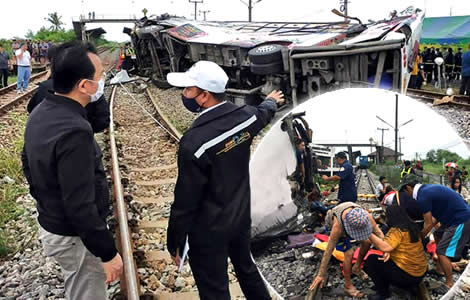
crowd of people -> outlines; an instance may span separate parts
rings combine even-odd
[[[392,187],[385,176],[380,177],[376,190],[377,198],[381,201],[385,216],[385,223],[378,226],[371,214],[351,197],[350,178],[354,179],[354,174],[347,164],[345,153],[341,152],[336,155],[337,164],[342,167],[339,174],[331,177],[323,176],[324,180],[339,181],[339,188],[348,190],[347,194],[338,194],[339,205],[322,209],[322,213],[326,215],[325,228],[329,235],[328,244],[322,258],[320,267],[309,289],[315,289],[323,286],[325,282],[327,266],[334,249],[344,252],[343,272],[345,281],[344,288],[345,293],[353,297],[362,297],[363,293],[355,288],[351,280],[351,275],[356,274],[362,279],[370,278],[375,286],[376,293],[367,297],[371,299],[386,299],[390,297],[390,285],[396,286],[417,295],[420,283],[426,274],[430,273],[445,279],[445,285],[440,287],[442,293],[453,285],[452,271],[458,269],[457,263],[468,254],[467,244],[470,240],[470,208],[469,195],[464,185],[467,174],[464,166],[460,172],[456,165],[450,165],[446,172],[449,177],[449,185],[422,184],[422,178],[417,175],[417,168],[422,169],[422,165],[418,162],[413,167],[410,161],[404,161],[403,167],[400,173],[402,183],[396,188]],[[435,252],[429,255],[435,262],[435,268],[429,268],[425,250],[431,245],[435,245]],[[360,249],[353,265],[354,241],[360,242]],[[383,251],[383,256],[373,253],[366,256],[372,244],[376,250]],[[364,262],[364,272],[369,276],[364,276],[360,266]],[[316,212],[319,206],[315,204]]]
[[[49,63],[49,50],[53,48],[55,44],[50,41],[43,41],[21,40],[12,39],[10,44],[12,50],[10,54],[6,49],[6,44],[0,44],[0,88],[6,87],[8,84],[8,76],[17,74],[17,92],[20,93],[24,92],[28,87],[33,65],[34,63],[44,65]]]
[[[23,170],[30,187],[30,193],[37,201],[39,229],[45,255],[53,257],[61,266],[65,277],[65,290],[68,299],[106,299],[106,284],[117,279],[122,272],[123,264],[106,221],[109,210],[109,189],[102,161],[102,152],[93,135],[109,125],[109,109],[104,98],[104,77],[103,66],[95,48],[90,43],[70,42],[48,48],[51,71],[50,78],[42,84],[28,105],[29,118],[26,126],[22,156]],[[185,259],[184,248],[190,243],[189,261],[201,300],[230,299],[227,262],[230,257],[241,287],[247,299],[272,299],[250,254],[250,233],[251,227],[249,167],[250,147],[253,137],[269,123],[283,99],[282,92],[272,91],[258,107],[238,106],[224,100],[228,76],[222,68],[213,62],[199,61],[185,73],[169,73],[167,79],[171,85],[183,88],[181,100],[186,109],[199,115],[180,141],[178,153],[178,174],[167,232],[167,248],[176,265]],[[310,288],[324,285],[327,267],[334,249],[344,252],[345,293],[354,297],[363,296],[350,279],[354,273],[366,280],[367,274],[375,284],[376,292],[370,299],[386,299],[390,294],[389,285],[395,285],[415,293],[424,276],[429,269],[424,248],[430,238],[436,245],[436,274],[445,277],[445,288],[453,286],[452,262],[466,255],[465,247],[470,238],[470,208],[466,200],[464,184],[467,174],[454,166],[449,186],[422,183],[415,171],[423,168],[419,161],[414,167],[406,160],[400,174],[402,183],[395,189],[387,184],[387,178],[381,177],[377,192],[385,210],[386,224],[379,225],[370,213],[357,203],[357,190],[354,169],[343,151],[335,155],[340,169],[337,175],[321,177],[326,181],[339,182],[338,205],[327,207],[311,203],[312,209],[319,209],[325,217],[325,226],[330,235],[318,272]],[[296,138],[297,180],[304,182],[306,174],[304,165],[305,142]],[[19,73],[23,74],[24,61],[31,58],[27,43],[22,43],[15,52]],[[353,264],[354,241],[360,242],[359,255]],[[365,256],[372,245],[384,253]],[[320,202],[311,191],[305,195],[309,202]],[[132,59],[133,53],[129,49],[122,54]],[[22,83],[18,90],[27,88]]]
[[[459,94],[464,95],[470,95],[470,43],[467,49],[457,48],[455,53],[453,47],[444,47],[440,48],[430,47],[424,47],[424,49],[416,58],[411,75],[409,86],[410,88],[419,89],[421,88],[423,84],[430,84],[434,82],[437,87],[439,76],[449,82],[460,80],[460,85]],[[440,65],[436,63],[436,58],[442,58],[442,64]]]

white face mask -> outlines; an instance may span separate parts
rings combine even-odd
[[[104,79],[102,79],[98,81],[98,86],[97,90],[95,94],[91,95],[90,102],[95,102],[99,100],[104,93],[104,87],[105,83]]]

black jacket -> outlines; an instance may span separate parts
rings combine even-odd
[[[105,99],[104,94],[95,102],[89,103],[86,107],[87,113],[87,117],[92,127],[94,133],[101,132],[109,126],[110,118],[109,104]],[[31,113],[36,106],[40,104],[47,94],[54,93],[53,82],[51,78],[47,80],[42,82],[38,84],[38,89],[29,102],[27,108],[28,113]]]
[[[267,99],[257,107],[249,106],[237,106],[229,102],[221,105],[199,116],[194,122],[191,128],[185,133],[180,142],[178,156],[178,177],[174,193],[174,203],[172,204],[167,235],[167,247],[170,254],[174,256],[178,247],[181,251],[187,235],[189,235],[190,245],[194,245],[193,241],[204,241],[209,248],[212,243],[223,243],[230,240],[231,235],[250,228],[251,224],[249,168],[250,148],[254,136],[269,123],[276,111],[276,102],[272,99]]]
[[[101,152],[93,136],[93,131],[86,117],[86,110],[77,102],[65,97],[48,94],[43,102],[33,110],[28,119],[25,132],[25,144],[22,156],[23,170],[30,186],[31,195],[37,200],[38,219],[41,226],[48,231],[55,234],[67,236],[79,236],[89,251],[104,262],[111,260],[117,253],[112,236],[108,229],[104,218],[108,211],[108,205],[109,193],[101,162]]]

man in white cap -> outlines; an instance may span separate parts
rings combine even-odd
[[[247,299],[265,300],[271,298],[250,253],[250,233],[251,227],[249,171],[250,146],[255,135],[268,124],[276,112],[277,104],[283,101],[283,92],[273,91],[258,107],[248,106],[238,106],[224,100],[225,90],[228,78],[223,69],[213,62],[199,61],[184,73],[168,73],[167,80],[171,85],[184,88],[182,95],[183,104],[189,111],[201,113],[180,141],[178,156],[178,174],[167,234],[167,248],[176,263],[179,265],[186,240],[189,245],[189,262],[202,300],[230,300],[227,269],[229,256],[242,290]]]

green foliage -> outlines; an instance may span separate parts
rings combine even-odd
[[[58,15],[57,11],[52,13],[49,13],[48,16],[47,21],[51,23],[52,25],[49,29],[53,31],[58,31],[62,30],[62,28],[61,26],[65,24],[61,21],[61,19],[62,17]]]
[[[11,248],[16,237],[10,236],[6,230],[6,225],[8,222],[17,218],[24,212],[23,208],[15,201],[18,197],[27,193],[27,190],[23,184],[24,179],[23,179],[21,162],[20,157],[23,146],[23,130],[19,130],[14,136],[11,145],[5,146],[0,143],[0,179],[7,176],[14,181],[11,183],[0,183],[0,258],[6,255],[14,249]],[[26,115],[22,114],[13,116],[14,122],[19,122],[23,129],[26,122]]]
[[[2,45],[3,49],[8,53],[11,55],[12,55],[12,49],[11,44],[12,44],[10,40],[2,39],[0,39],[0,45]]]
[[[51,42],[58,43],[65,42],[75,40],[76,38],[75,32],[72,30],[63,30],[65,29],[57,30],[51,30],[44,27],[42,27],[39,31],[34,34],[32,40],[49,41],[53,41]]]
[[[436,149],[431,149],[426,155],[426,161],[430,163],[436,163],[438,164],[443,162],[457,162],[461,160],[463,160],[464,159],[457,154],[457,153],[446,150],[440,149],[434,150]]]

